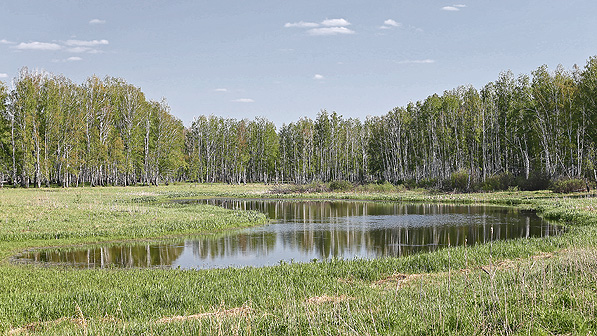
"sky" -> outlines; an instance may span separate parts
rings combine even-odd
[[[22,67],[64,75],[79,84],[92,75],[119,77],[142,89],[148,99],[159,100],[165,97],[173,114],[187,125],[198,115],[214,115],[239,119],[265,117],[280,126],[304,117],[315,118],[320,110],[335,111],[346,118],[383,115],[392,109],[462,85],[472,85],[478,88],[497,79],[500,72],[510,70],[517,74],[529,74],[544,63],[554,70],[559,63],[569,70],[576,64],[582,67],[590,56],[597,56],[597,0],[513,0],[495,1],[485,0],[427,1],[399,0],[262,0],[138,0],[2,0],[0,4],[0,81],[10,84]]]

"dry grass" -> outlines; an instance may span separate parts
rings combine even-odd
[[[165,323],[182,322],[190,320],[195,320],[207,318],[214,318],[219,319],[231,317],[246,316],[252,312],[251,308],[247,306],[243,306],[225,310],[218,310],[213,312],[209,312],[191,315],[165,317],[156,321],[159,323]]]
[[[320,296],[310,297],[306,299],[305,298],[305,303],[317,305],[325,303],[337,303],[349,300],[354,300],[354,298],[346,296],[347,295],[333,296],[324,295]]]

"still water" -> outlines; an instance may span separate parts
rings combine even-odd
[[[411,204],[355,201],[304,201],[270,200],[209,199],[179,201],[193,207],[193,203],[206,203],[232,209],[255,210],[265,213],[273,220],[272,224],[232,232],[217,236],[205,236],[189,238],[176,242],[155,242],[71,250],[30,251],[19,257],[21,261],[45,262],[67,264],[79,267],[160,267],[205,269],[210,268],[277,265],[281,262],[305,262],[335,258],[351,259],[409,255],[415,253],[435,250],[447,246],[472,245],[507,239],[551,236],[561,232],[562,228],[541,219],[533,212],[500,207],[485,206],[425,204]]]

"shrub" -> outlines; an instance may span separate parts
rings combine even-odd
[[[416,182],[416,187],[421,188],[429,189],[433,189],[438,187],[439,183],[437,178],[430,178],[421,180],[417,183]]]
[[[515,181],[513,176],[510,172],[506,172],[500,174],[494,175],[485,179],[485,180],[481,185],[481,189],[485,191],[502,191],[507,190],[514,185]]]
[[[580,191],[586,191],[586,184],[584,180],[580,179],[560,179],[554,183],[552,190],[557,193],[568,193]]]
[[[529,191],[544,190],[549,189],[551,182],[549,177],[545,173],[538,171],[533,171],[529,176],[528,180],[521,176],[516,179],[516,184],[520,190]]]
[[[329,183],[329,189],[332,191],[348,191],[353,189],[354,187],[352,183],[348,181],[341,180],[339,181],[333,181]]]
[[[274,186],[269,192],[273,194],[283,194],[304,193],[312,193],[327,192],[331,190],[324,184],[320,182],[313,182],[308,184],[296,184],[282,185]]]
[[[460,170],[451,174],[447,188],[451,190],[456,190],[461,192],[466,191],[469,189],[469,182],[470,178],[468,173],[464,170]]]
[[[393,192],[401,192],[407,189],[403,184],[395,185],[387,181],[381,183],[373,183],[369,184],[361,185],[357,187],[357,191],[362,192],[388,193]]]

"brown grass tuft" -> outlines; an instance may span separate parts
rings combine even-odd
[[[337,303],[348,300],[353,300],[354,298],[346,296],[347,295],[335,296],[336,297],[325,295],[321,295],[323,296],[318,296],[312,297],[305,299],[305,303],[312,304],[318,304],[329,303],[329,302],[333,303]]]
[[[380,280],[374,282],[370,287],[377,288],[388,288],[386,287],[398,288],[407,285],[414,280],[420,279],[425,274],[408,274],[396,273]]]
[[[21,327],[9,330],[7,334],[10,335],[19,335],[23,333],[35,332],[42,328],[54,326],[64,322],[68,322],[82,327],[87,322],[82,319],[78,318],[71,318],[63,317],[56,320],[49,321],[43,322],[36,322],[30,323]]]
[[[181,316],[177,316],[165,317],[156,321],[159,323],[166,323],[181,322],[189,320],[197,319],[210,318],[220,318],[241,316],[245,316],[249,314],[252,310],[249,306],[243,306],[225,310],[221,310],[191,315]]]

